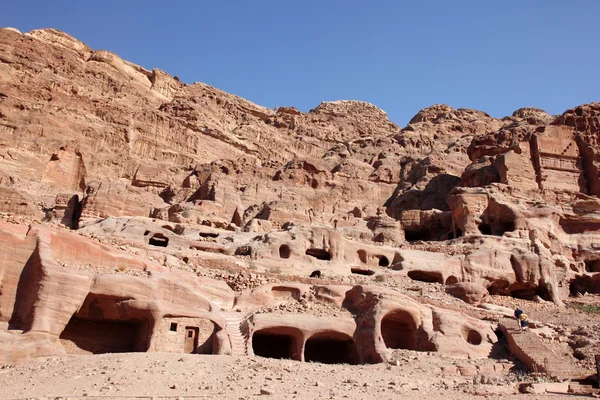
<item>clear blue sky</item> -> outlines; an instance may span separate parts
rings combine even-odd
[[[497,117],[508,115],[519,107],[536,106],[554,114],[579,104],[600,100],[600,47],[598,40],[600,0],[515,0],[497,1],[475,0],[400,1],[305,0],[171,1],[86,1],[3,1],[0,13],[0,26],[10,26],[26,31],[38,28],[51,27],[66,31],[96,49],[106,49],[147,68],[160,68],[188,83],[201,81],[268,107],[292,105],[306,112],[324,100],[353,99],[371,102],[388,112],[390,119],[404,126],[419,109],[438,103],[483,110]]]

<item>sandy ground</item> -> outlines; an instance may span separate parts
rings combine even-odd
[[[457,361],[426,353],[405,352],[397,355],[398,362],[374,365],[331,365],[254,357],[209,356],[154,353],[114,354],[41,358],[23,363],[0,365],[0,399],[79,399],[127,399],[150,398],[160,399],[195,398],[251,399],[259,397],[274,399],[376,399],[380,400],[405,398],[438,400],[442,397],[447,400],[472,398],[572,398],[567,395],[534,395],[518,394],[518,384],[512,374],[498,377],[485,384],[475,383],[473,377],[443,376],[440,366],[453,364]]]

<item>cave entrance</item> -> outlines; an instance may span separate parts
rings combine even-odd
[[[498,231],[497,235],[499,236],[503,236],[505,232],[511,232],[515,231],[516,227],[514,221],[502,221],[498,226]]]
[[[514,220],[490,220],[479,224],[478,228],[481,234],[485,235],[489,235],[502,236],[507,232],[513,232],[516,228]]]
[[[291,250],[289,246],[284,244],[279,247],[279,254],[280,258],[285,259],[286,259],[290,258],[291,254]]]
[[[149,346],[150,332],[148,320],[137,313],[136,318],[129,317],[128,299],[111,296],[101,296],[89,293],[79,310],[70,320],[59,337],[67,352],[77,354],[94,354],[132,352],[146,352]]]
[[[413,318],[409,312],[402,310],[397,310],[389,313],[382,319],[381,326],[381,333],[386,347],[392,349],[398,349],[417,350],[417,327]]]
[[[199,232],[199,236],[205,238],[217,238],[219,237],[219,233],[205,232]]]
[[[600,272],[600,259],[595,259],[597,260],[586,260],[585,263],[585,271],[591,273]]]
[[[404,232],[405,236],[405,240],[409,242],[420,241],[431,241],[432,237],[430,231],[427,229],[405,229]]]
[[[473,329],[467,328],[469,327],[464,327],[463,330],[463,336],[468,343],[472,345],[479,345],[481,344],[483,339],[482,338],[481,334],[477,331]]]
[[[479,230],[481,234],[486,235],[492,235],[492,227],[488,224],[480,224],[478,227]]]
[[[450,240],[462,237],[462,230],[458,228],[455,228],[455,231],[450,231],[447,236],[447,239]]]
[[[446,285],[452,285],[458,283],[458,278],[454,276],[450,276],[446,279],[445,284]]]
[[[595,276],[586,275],[578,276],[570,281],[569,289],[572,296],[575,296],[579,294],[591,293],[594,294],[600,294],[600,274]]]
[[[358,364],[359,358],[353,339],[349,336],[338,332],[330,331],[320,333],[310,338],[306,341],[304,355],[305,361],[310,362],[317,362],[327,364]]]
[[[600,223],[591,221],[579,221],[571,219],[560,218],[559,223],[560,225],[567,234],[580,234],[590,232],[596,232],[600,231]]]
[[[385,256],[376,256],[378,259],[378,265],[382,267],[386,267],[390,265],[388,258]]]
[[[331,259],[331,254],[327,251],[323,249],[310,248],[306,250],[305,254],[320,260],[330,261]]]
[[[267,358],[282,359],[289,359],[300,360],[299,351],[302,336],[300,331],[295,329],[282,327],[283,328],[270,328],[257,331],[252,336],[252,348],[255,355]]]
[[[375,271],[369,270],[370,269],[356,268],[351,268],[351,273],[356,274],[370,276],[375,274]]]
[[[532,300],[536,293],[536,289],[533,287],[527,287],[523,288],[515,289],[510,290],[510,296],[516,298],[526,300]]]
[[[169,242],[169,240],[164,234],[160,233],[155,233],[149,240],[149,245],[161,247],[167,247]]]
[[[509,294],[508,287],[509,289],[510,284],[508,281],[504,280],[496,280],[489,283],[488,288],[487,288],[490,295],[505,295]],[[511,259],[512,261],[512,256]]]
[[[111,353],[141,352],[145,351],[143,337],[147,329],[146,324],[140,321],[124,321],[92,320],[73,316],[59,337],[68,353],[98,354]]]
[[[426,271],[414,270],[407,272],[407,276],[413,280],[432,283],[444,283],[444,278],[440,272],[430,271]]]
[[[368,261],[367,254],[365,250],[358,250],[357,253],[359,259],[361,263],[362,263],[366,264]]]

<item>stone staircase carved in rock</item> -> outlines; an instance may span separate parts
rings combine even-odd
[[[248,320],[251,315],[233,312],[222,313],[225,323],[225,328],[229,336],[231,344],[232,355],[248,355],[248,341],[249,337]]]
[[[585,377],[585,374],[576,366],[572,360],[563,355],[557,354],[541,341],[539,337],[530,331],[521,332],[515,319],[503,318],[498,325],[504,334],[509,347],[510,352],[526,365],[531,372],[547,373],[550,377],[561,380],[570,379],[579,379]]]

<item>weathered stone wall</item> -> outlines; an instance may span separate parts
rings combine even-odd
[[[211,320],[203,318],[165,317],[159,322],[158,327],[154,333],[153,347],[149,350],[155,351],[159,351],[181,353],[183,352],[205,354],[212,354],[213,347],[212,343],[215,326]],[[188,337],[189,331],[192,331],[193,338]],[[189,342],[194,343],[194,346],[190,347]]]

